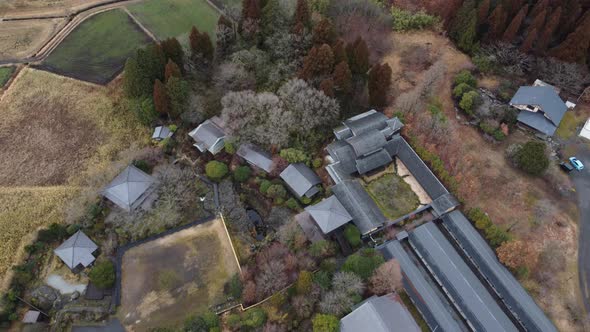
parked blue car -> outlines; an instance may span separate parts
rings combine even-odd
[[[570,157],[569,160],[572,165],[576,170],[580,171],[584,169],[584,166],[582,162],[575,157]]]

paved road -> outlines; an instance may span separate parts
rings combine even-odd
[[[580,284],[584,304],[587,314],[590,314],[590,150],[586,145],[578,151],[576,157],[582,161],[586,167],[582,172],[573,171],[571,176],[575,186],[578,198],[578,204],[580,215],[580,223],[578,263]]]
[[[105,325],[98,325],[80,326],[76,326],[72,327],[72,332],[125,332],[125,330],[117,318],[113,318]]]

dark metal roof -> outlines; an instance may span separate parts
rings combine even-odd
[[[395,258],[399,264],[404,276],[404,287],[427,323],[432,330],[448,332],[464,331],[468,330],[452,310],[450,305],[441,292],[428,280],[426,275],[419,270],[417,264],[404,249],[399,241],[391,241],[379,248],[387,260]]]
[[[345,126],[349,128],[355,136],[360,135],[366,132],[374,129],[381,130],[385,128],[387,124],[388,117],[382,113],[374,110],[371,110],[364,113],[358,115],[354,117],[348,119],[343,122]]]
[[[420,328],[408,310],[402,303],[398,295],[394,293],[378,297],[374,296],[369,298],[356,307],[352,312],[344,317],[340,321],[340,332],[357,332],[361,331],[382,332],[421,332]]]
[[[382,148],[387,142],[385,136],[381,131],[374,129],[365,132],[359,135],[354,136],[346,140],[352,147],[357,157],[360,157],[370,153],[378,150]]]
[[[453,211],[442,218],[444,226],[457,241],[460,246],[479,269],[482,275],[491,285],[527,331],[547,331],[556,332],[557,330],[553,324],[535,302],[514,277],[498,260],[494,253],[486,242],[472,225],[470,221],[459,211]]]
[[[521,86],[511,100],[510,105],[525,105],[538,106],[542,111],[548,115],[550,121],[556,126],[558,126],[567,110],[567,107],[563,101],[552,87],[546,86]]]
[[[452,194],[448,193],[446,194],[434,199],[431,205],[433,209],[436,216],[441,216],[459,206],[458,201]]]
[[[319,191],[315,186],[321,183],[321,180],[316,173],[303,163],[298,163],[294,164],[290,164],[280,175],[290,189],[300,198],[304,196],[310,197],[314,195]]]
[[[196,128],[188,134],[194,139],[197,144],[202,145],[207,149],[211,148],[218,140],[225,137],[225,133],[223,131],[219,126],[209,119],[201,124]]]
[[[309,206],[305,208],[325,235],[347,223],[351,221],[352,217],[340,202],[337,197],[333,195],[314,205]]]
[[[353,149],[346,141],[337,140],[332,143],[328,145],[326,149],[335,162],[340,162],[339,170],[344,172],[347,174],[351,174],[357,171],[355,162],[356,156]]]
[[[374,170],[380,167],[382,167],[388,164],[393,160],[386,150],[382,149],[372,154],[356,160],[356,167],[359,174],[364,174]]]
[[[132,165],[129,166],[109,183],[102,192],[102,195],[120,207],[129,212],[135,209],[141,204],[148,194],[152,192],[158,182],[157,179],[149,175]]]
[[[254,145],[245,143],[247,144],[241,144],[236,154],[249,163],[269,173],[272,169],[272,164],[273,164],[271,155]]]
[[[517,118],[518,121],[546,135],[551,136],[554,134],[557,129],[557,126],[553,124],[550,120],[545,117],[542,112],[533,112],[521,110]]]
[[[474,274],[434,223],[430,222],[415,229],[409,236],[410,243],[435,277],[474,330],[479,331],[499,332],[504,331],[517,331],[517,329]]]
[[[353,223],[358,227],[362,234],[365,234],[383,225],[386,220],[386,218],[373,200],[357,180],[345,180],[332,187],[333,192],[340,202],[353,218]]]

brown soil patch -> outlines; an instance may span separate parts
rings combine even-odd
[[[65,25],[65,19],[45,19],[41,20],[13,21],[6,21],[0,22],[0,60],[7,60],[23,58],[32,56],[43,46],[45,42]]]
[[[49,1],[29,0],[3,0],[0,6],[0,15],[7,18],[29,16],[39,16],[43,15],[60,16],[58,15],[66,16],[93,5],[107,2],[110,0],[53,0]]]

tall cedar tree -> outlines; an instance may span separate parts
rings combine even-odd
[[[522,8],[524,4],[524,0],[503,0],[502,2],[504,10],[506,11],[508,18],[515,16],[516,13]]]
[[[261,5],[259,0],[243,0],[242,5],[242,14],[241,18],[243,22],[244,21],[248,19],[255,20],[256,20],[260,19],[261,15]]]
[[[349,62],[349,66],[351,71],[354,75],[364,76],[366,75],[370,65],[369,60],[369,51],[366,43],[363,38],[359,36],[354,42],[346,46],[346,51]]]
[[[335,67],[333,75],[333,79],[334,85],[336,90],[346,95],[350,94],[352,91],[352,74],[348,65],[347,61],[340,61]]]
[[[386,63],[382,65],[377,64],[373,66],[369,73],[368,83],[369,97],[369,102],[372,107],[381,108],[387,106],[387,96],[390,89],[391,83],[391,79],[392,71],[389,65]]]
[[[166,82],[171,78],[169,77],[174,77],[181,78],[182,76],[181,72],[177,64],[170,59],[169,59],[167,65],[166,63],[165,72],[165,80]]]
[[[127,95],[131,97],[138,97],[147,96],[151,94],[153,90],[153,83],[155,79],[164,80],[164,75],[165,57],[159,44],[150,44],[144,49],[138,49],[134,57],[131,57],[126,63],[125,67],[124,88]]]
[[[502,37],[503,40],[510,43],[514,42],[516,36],[520,28],[528,10],[528,5],[526,5],[522,7],[518,13],[513,19],[507,28]]]
[[[527,29],[527,31],[531,31],[535,29],[539,32],[543,30],[547,11],[548,10],[544,9],[535,16]]]
[[[125,93],[129,97],[135,98],[140,97],[149,93],[145,88],[151,86],[151,84],[147,77],[144,76],[139,67],[135,58],[131,57],[126,60],[124,71],[124,75],[123,84]]]
[[[311,80],[322,77],[331,73],[334,65],[334,58],[333,53],[331,48],[328,44],[324,44],[320,46],[314,46],[307,55],[304,59],[303,67],[299,75],[301,79],[307,80]]]
[[[479,5],[477,9],[477,21],[479,25],[484,24],[487,20],[489,14],[490,6],[490,0],[483,0]]]
[[[207,32],[200,33],[197,28],[193,26],[190,33],[189,38],[192,55],[194,57],[201,57],[210,61],[213,59],[214,53],[214,49],[213,45],[209,36]]]
[[[582,9],[579,0],[563,0],[563,12],[560,20],[560,24],[558,25],[557,36],[560,39],[564,37],[569,33],[572,32],[578,19],[582,13]]]
[[[547,10],[549,2],[548,0],[539,0],[532,9],[529,16],[532,19],[534,19],[538,14],[544,10]]]
[[[288,24],[288,18],[284,16],[284,12],[281,7],[281,3],[277,0],[268,0],[266,5],[262,8],[261,15],[261,22],[260,26],[264,36],[270,36],[276,33],[281,33]]]
[[[538,42],[535,49],[539,54],[543,54],[547,50],[548,46],[551,41],[558,26],[561,18],[562,8],[558,7],[554,12],[553,10],[548,19],[547,23],[542,31]]]
[[[217,48],[224,51],[227,50],[228,45],[234,38],[234,27],[231,21],[223,15],[220,15],[217,24],[217,28],[216,32],[218,36],[217,41]],[[222,36],[222,38],[219,37]]]
[[[334,98],[335,94],[334,93],[334,83],[332,79],[331,78],[327,78],[323,80],[322,80],[319,86],[319,90],[321,91],[327,96],[331,98]]]
[[[154,105],[157,112],[163,115],[168,115],[170,110],[170,102],[167,94],[165,85],[158,79],[154,83],[153,93]]]
[[[501,37],[506,28],[507,15],[503,8],[502,4],[500,2],[492,12],[488,19],[489,23],[488,38],[489,40],[493,40],[497,39]]]
[[[473,15],[473,11],[476,7],[474,0],[465,0],[452,21],[450,30],[449,31],[449,35],[451,39],[455,41],[459,40],[464,32],[466,25],[470,20],[472,15]]]
[[[294,20],[294,25],[301,24],[306,28],[310,28],[311,26],[311,16],[307,1],[308,0],[297,0],[296,11],[295,9]]]
[[[329,44],[333,43],[336,36],[331,20],[327,18],[323,18],[314,26],[312,36],[312,40],[315,45]]]
[[[332,50],[334,55],[334,62],[338,64],[339,63],[343,61],[348,61],[346,52],[345,47],[345,42],[343,39],[339,38],[334,42],[332,46]]]
[[[176,38],[172,37],[164,40],[161,43],[162,50],[166,57],[166,61],[171,60],[182,70],[184,66],[184,54],[182,46]]]
[[[590,46],[590,11],[588,11],[580,20],[576,29],[571,33],[567,37],[562,43],[550,51],[550,55],[567,62],[572,62],[585,63],[588,55],[588,50]]]
[[[460,35],[458,40],[456,42],[458,47],[463,51],[468,53],[472,53],[477,48],[477,44],[476,40],[477,36],[477,20],[476,11],[477,10],[473,9],[469,19],[466,23],[466,25]]]
[[[534,45],[535,42],[538,36],[538,31],[537,29],[533,29],[533,30],[527,33],[525,39],[521,45],[520,48],[521,52],[526,53],[530,51]]]

